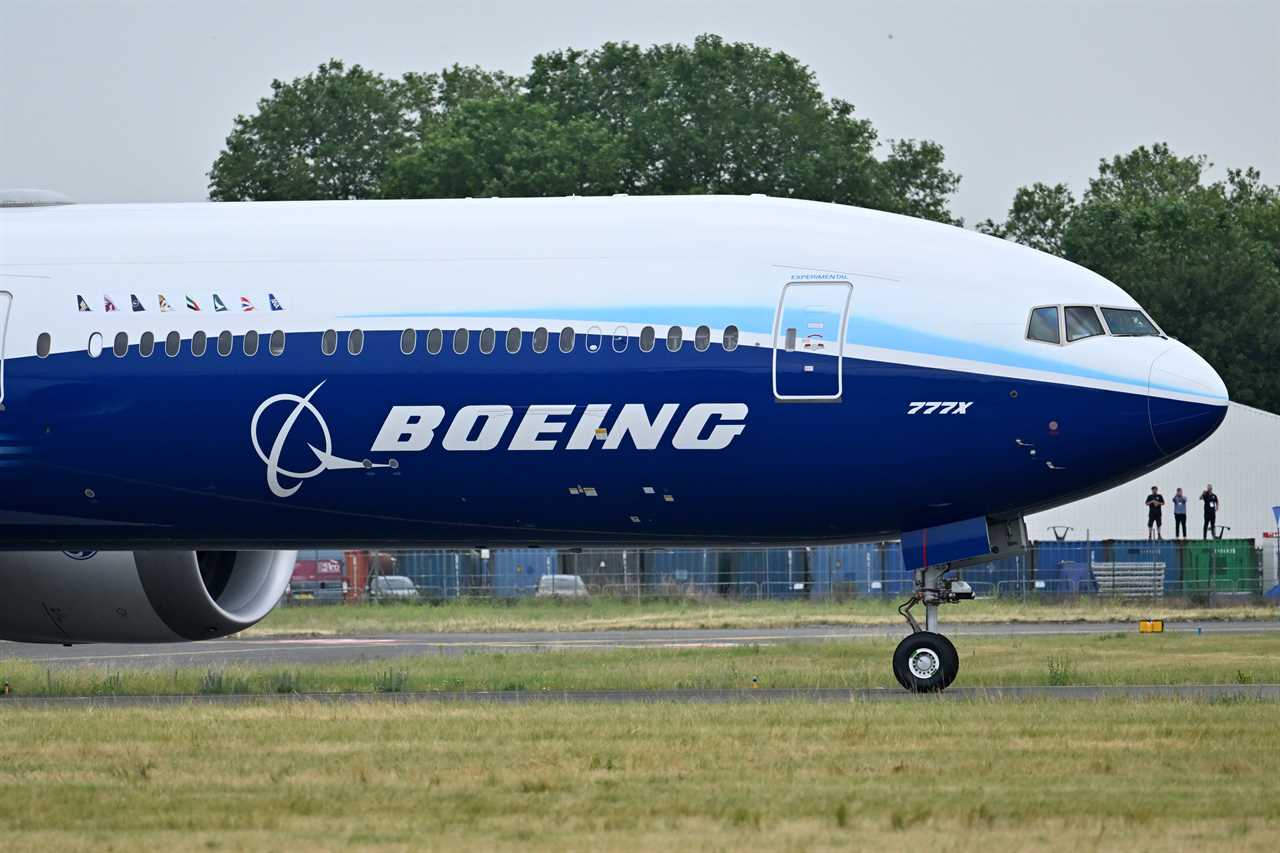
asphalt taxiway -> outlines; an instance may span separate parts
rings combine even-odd
[[[624,648],[705,648],[802,642],[822,642],[864,638],[900,638],[906,634],[906,625],[878,625],[874,626],[829,626],[764,629],[705,629],[556,632],[428,633],[342,637],[287,637],[239,638],[172,644],[40,645],[0,642],[0,660],[24,660],[48,666],[99,667],[103,669],[209,667],[248,662],[291,665],[384,660],[428,654],[464,654],[470,652],[535,652]],[[1077,623],[957,623],[944,626],[950,636],[1089,635],[1137,631],[1136,622]],[[1241,634],[1280,631],[1280,622],[1166,622],[1165,630],[1170,633]]]

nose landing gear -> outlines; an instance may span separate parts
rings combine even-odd
[[[937,608],[939,604],[971,599],[975,596],[966,582],[942,577],[951,569],[950,565],[922,568],[915,572],[915,588],[911,597],[898,608],[911,627],[913,632],[900,642],[893,655],[893,670],[896,678],[904,688],[913,692],[938,692],[950,685],[958,673],[959,665],[958,653],[950,640],[938,632]],[[925,628],[921,627],[910,611],[918,602],[925,605]]]

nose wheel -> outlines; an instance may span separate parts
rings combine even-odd
[[[937,692],[946,688],[954,681],[959,669],[959,655],[952,642],[938,631],[937,609],[939,604],[974,598],[974,593],[965,581],[944,579],[943,575],[950,570],[950,565],[918,569],[915,574],[915,588],[911,597],[898,608],[913,631],[897,645],[893,657],[893,669],[895,677],[904,688],[913,692]],[[925,627],[922,628],[910,611],[918,602],[925,605]]]
[[[898,645],[893,656],[893,672],[899,683],[907,690],[920,693],[941,691],[952,683],[959,670],[959,657],[954,645],[943,635],[927,631],[921,631],[905,637]]]

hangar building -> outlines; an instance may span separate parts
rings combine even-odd
[[[1146,539],[1145,497],[1154,484],[1166,499],[1164,536],[1172,539],[1174,528],[1170,498],[1179,486],[1188,498],[1188,534],[1193,538],[1201,537],[1203,516],[1198,498],[1207,484],[1212,484],[1220,500],[1217,522],[1230,528],[1227,537],[1256,540],[1270,562],[1275,560],[1276,539],[1264,539],[1264,532],[1274,535],[1280,522],[1272,508],[1280,506],[1280,416],[1232,402],[1222,425],[1209,439],[1188,453],[1137,480],[1096,495],[1027,518],[1028,532],[1033,539],[1051,539],[1051,527],[1071,527],[1068,539]]]

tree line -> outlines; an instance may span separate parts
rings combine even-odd
[[[537,55],[523,77],[469,66],[391,77],[334,59],[289,82],[275,80],[253,114],[238,116],[208,175],[211,200],[248,200],[751,193],[850,204],[961,225],[949,208],[961,176],[947,168],[942,145],[925,139],[886,140],[846,100],[824,97],[811,70],[786,53],[704,34],[691,44],[638,45],[608,42],[592,52],[570,49]],[[1079,201],[1065,185],[1032,184],[1017,190],[1004,222],[979,222],[978,230],[1068,258],[1116,282],[1150,310],[1164,329],[1194,347],[1220,371],[1237,401],[1280,412],[1280,188],[1264,184],[1255,169],[1230,170],[1224,180],[1209,181],[1204,156],[1179,156],[1160,143],[1105,160]]]

